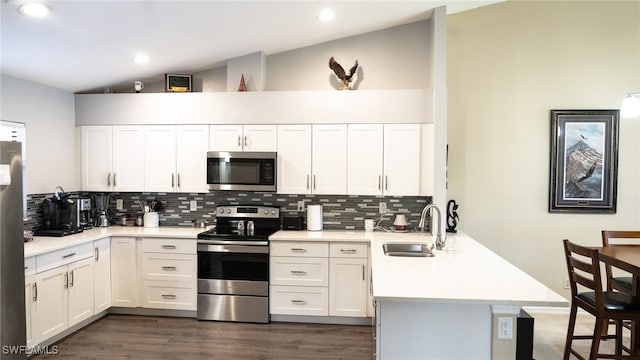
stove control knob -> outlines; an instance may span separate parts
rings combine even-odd
[[[225,211],[224,208],[219,208],[219,211],[218,211],[220,215],[224,214]]]
[[[274,209],[271,211],[272,215],[276,215],[276,210]]]
[[[265,215],[268,215],[269,214],[269,210],[267,209],[265,209],[264,212]]]
[[[231,209],[229,208],[226,210],[227,214],[231,214]]]

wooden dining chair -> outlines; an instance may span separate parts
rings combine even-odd
[[[571,307],[564,354],[564,360],[569,360],[572,354],[580,360],[594,360],[598,358],[621,359],[637,359],[637,357],[622,355],[622,321],[627,320],[640,321],[640,303],[628,293],[603,290],[601,277],[599,253],[597,249],[583,247],[565,239],[563,241],[571,292]],[[574,335],[578,307],[596,317],[592,335]],[[577,352],[572,346],[574,340],[591,340],[591,346],[588,359]],[[602,339],[615,339],[615,354],[599,354],[599,346]],[[602,328],[609,319],[615,322],[615,333],[611,335],[602,334]]]
[[[620,231],[602,230],[602,242],[604,247],[613,246],[618,244],[631,245],[640,245],[640,231]],[[618,274],[613,274],[612,268],[609,264],[605,264],[606,282],[608,292],[609,291],[615,290],[633,294],[634,290],[632,285],[633,279],[631,275],[629,274],[622,276]]]

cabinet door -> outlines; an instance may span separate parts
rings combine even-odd
[[[243,129],[242,125],[210,125],[209,147],[211,151],[242,151],[243,145]]]
[[[36,275],[37,293],[37,301],[31,304],[36,309],[31,314],[38,319],[35,323],[37,327],[31,330],[37,333],[33,336],[42,341],[55,335],[63,331],[68,328],[68,306],[67,289],[68,283],[67,270],[67,266],[62,266],[46,271],[42,272]]]
[[[277,148],[277,180],[278,184],[277,189],[278,193],[291,194],[308,194],[311,190],[310,184],[311,178],[311,138],[312,134],[310,125],[278,125]]]
[[[347,186],[346,182],[347,172],[347,125],[313,125],[312,156],[312,193],[319,194],[346,194]]]
[[[107,309],[111,306],[111,273],[110,238],[94,241],[94,313],[96,314]]]
[[[176,161],[176,126],[172,125],[159,125],[155,126],[144,126],[145,136],[145,164],[144,168],[145,184],[145,191],[154,192],[174,192],[177,186]]]
[[[347,176],[347,193],[350,195],[382,195],[383,137],[383,124],[350,124],[348,127],[348,140],[347,161],[348,165]]]
[[[367,263],[367,259],[359,258],[331,258],[329,270],[330,274],[329,287],[329,315],[334,316],[342,316],[365,317],[367,310],[367,275],[366,271]]]
[[[34,313],[36,309],[37,295],[37,290],[36,275],[25,277],[25,300],[26,330],[26,344],[28,348],[31,348],[39,343],[39,339],[37,336],[37,326],[36,322],[38,319]]]
[[[111,126],[83,126],[81,129],[82,157],[81,162],[82,166],[81,171],[82,190],[87,191],[109,191],[112,173],[113,161],[112,139],[113,135]]]
[[[176,149],[177,163],[177,190],[180,192],[195,192],[199,193],[208,192],[206,180],[206,154],[209,148],[209,126],[205,125],[177,125]]]
[[[243,151],[264,151],[275,152],[277,148],[277,125],[243,125]]]
[[[137,292],[136,263],[136,238],[122,237],[111,238],[111,283],[112,305],[119,307],[136,307],[137,303],[136,292]]]
[[[415,196],[419,195],[420,160],[420,124],[392,124],[384,126],[384,194],[398,196]]]
[[[73,326],[94,315],[94,258],[91,257],[69,264],[67,269],[68,283],[68,325]]]
[[[143,191],[145,182],[144,171],[145,158],[144,149],[144,134],[142,126],[113,126],[113,177],[112,182],[114,191]]]

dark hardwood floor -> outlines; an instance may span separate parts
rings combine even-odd
[[[372,356],[371,327],[338,325],[283,323],[256,324],[198,321],[194,319],[144,316],[116,315],[109,315],[56,343],[58,354],[42,355],[32,358],[38,360],[53,359],[57,360],[72,359],[174,359],[186,360],[199,359],[243,360],[241,359],[316,360],[327,359],[370,360]]]

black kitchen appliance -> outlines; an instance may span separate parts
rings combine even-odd
[[[269,323],[269,244],[268,237],[280,229],[280,212],[278,207],[266,206],[250,206],[235,205],[216,207],[216,229],[198,233],[197,249],[198,285],[197,319],[204,320]]]
[[[207,152],[207,183],[210,189],[215,190],[267,191],[276,191],[276,162],[277,156],[275,152]]]
[[[61,191],[56,191],[54,195],[51,199],[45,199],[42,204],[43,221],[43,225],[33,233],[37,236],[64,236],[82,232],[83,228],[79,226],[79,212],[77,199],[73,199],[60,188]]]
[[[282,222],[282,229],[285,230],[301,230],[305,229],[305,227],[304,218],[300,215],[294,216],[288,215],[290,216],[284,216]]]

